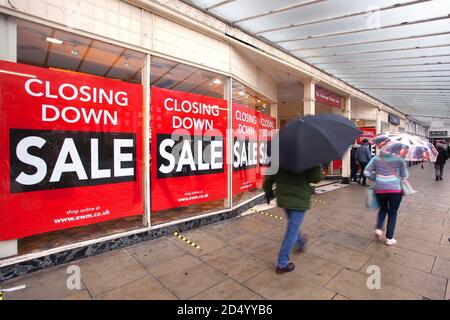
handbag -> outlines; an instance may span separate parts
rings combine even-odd
[[[369,187],[366,192],[366,196],[365,203],[366,207],[370,209],[378,209],[380,206],[377,199],[375,191],[373,187]]]
[[[412,186],[406,178],[400,180],[400,184],[402,192],[403,195],[406,196],[411,195],[418,192],[415,190],[414,190]],[[398,176],[398,175],[394,170],[387,162],[388,161],[384,160],[382,156],[380,156],[381,161],[383,161],[390,170],[393,175]]]
[[[416,193],[417,193],[417,191],[413,189],[413,188],[407,179],[403,179],[402,181],[401,179],[401,186],[403,195],[406,196]]]

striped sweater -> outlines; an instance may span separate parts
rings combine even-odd
[[[364,170],[364,175],[368,177],[370,180],[375,181],[374,189],[376,193],[396,193],[401,192],[401,178],[408,178],[408,169],[407,171],[405,160],[401,158],[388,155],[382,155],[382,157],[378,156],[373,157]]]

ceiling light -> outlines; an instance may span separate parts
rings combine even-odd
[[[245,96],[245,92],[244,91],[240,91],[237,93],[241,96]]]
[[[36,78],[36,76],[34,75],[27,74],[14,72],[6,70],[0,70],[0,73],[4,73],[14,75],[25,77],[34,78]]]
[[[61,45],[65,42],[59,39],[50,37],[46,37],[46,39],[45,40],[52,43],[56,44]]]
[[[72,46],[71,55],[74,56],[79,55],[79,52],[80,51],[76,50],[76,43],[73,43]]]
[[[219,79],[214,79],[212,82],[217,85],[223,84],[221,83],[223,82]]]

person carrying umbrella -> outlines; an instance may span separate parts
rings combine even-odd
[[[311,196],[313,189],[309,184],[319,182],[323,177],[322,164],[341,158],[361,132],[351,121],[343,117],[332,114],[325,114],[317,116],[307,116],[292,120],[281,129],[279,135],[280,146],[279,153],[280,164],[278,172],[273,175],[266,175],[263,187],[267,203],[276,196],[278,206],[285,209],[288,221],[286,231],[280,249],[277,262],[276,273],[280,274],[293,271],[295,267],[294,263],[289,262],[289,257],[293,249],[303,250],[307,242],[307,237],[300,232],[301,225],[306,211],[310,209]],[[275,183],[276,189],[275,195],[272,188]]]
[[[401,179],[408,178],[408,173],[404,159],[385,152],[384,150],[381,150],[379,155],[375,156],[367,165],[364,171],[364,175],[376,183],[374,187],[377,200],[380,207],[375,231],[374,232],[377,239],[382,241],[383,233],[383,226],[386,215],[388,215],[387,227],[385,244],[390,246],[396,244],[396,239],[394,239],[394,234],[396,223],[397,212],[399,208],[402,198]]]
[[[383,240],[383,227],[386,214],[388,217],[385,244],[390,246],[398,243],[394,237],[397,213],[402,200],[403,193],[407,194],[414,192],[411,187],[406,181],[408,175],[408,171],[406,167],[406,161],[435,161],[438,153],[432,144],[419,138],[405,134],[387,133],[383,133],[376,136],[372,141],[380,149],[380,153],[371,160],[364,170],[364,175],[375,182],[374,190],[380,207],[374,233],[377,240]]]

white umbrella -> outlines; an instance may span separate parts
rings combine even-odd
[[[379,134],[372,139],[372,143],[374,144],[384,152],[390,154],[404,158],[407,161],[430,161],[435,162],[439,153],[433,145],[433,144],[418,137],[402,133],[391,133],[388,132]]]

